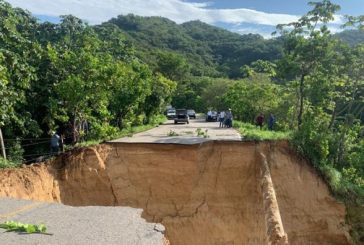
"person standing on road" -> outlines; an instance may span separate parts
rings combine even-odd
[[[211,121],[212,119],[212,112],[210,109],[207,113],[207,121]]]
[[[231,109],[229,109],[226,113],[225,118],[226,116],[226,127],[231,128],[232,126],[233,115],[232,114]]]
[[[225,111],[221,111],[219,115],[219,127],[223,127],[224,125],[225,115]]]

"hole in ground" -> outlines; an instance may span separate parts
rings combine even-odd
[[[259,164],[257,156],[257,147],[267,156],[284,229],[291,244],[348,244],[344,227],[345,217],[345,208],[331,197],[326,185],[306,163],[298,159],[288,148],[285,142],[277,143],[227,142],[208,142],[203,144],[193,145],[147,144],[130,144],[116,143],[81,149],[60,157],[56,159],[48,165],[33,166],[18,170],[8,170],[0,173],[6,176],[6,180],[1,176],[1,196],[47,201],[51,200],[74,206],[96,205],[101,206],[127,206],[144,209],[143,217],[152,222],[161,222],[166,228],[166,235],[172,244],[267,244],[267,235]]]

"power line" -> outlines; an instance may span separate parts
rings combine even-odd
[[[42,144],[49,143],[49,140],[45,141],[34,143],[26,144],[22,145],[21,143],[21,147],[31,146],[36,145]],[[7,147],[4,149],[10,149],[13,147]]]
[[[49,140],[52,138],[27,138],[25,139],[4,139],[4,141],[30,141],[45,140]]]
[[[23,157],[38,156],[43,156],[54,155],[51,153],[46,153],[48,154],[42,153],[37,153],[39,154],[35,154],[23,155]]]

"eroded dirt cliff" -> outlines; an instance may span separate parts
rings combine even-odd
[[[78,150],[70,154],[62,156],[45,165],[27,167],[16,170],[5,170],[0,172],[0,196],[59,202],[70,205],[80,206],[87,205],[116,205],[143,208],[143,215],[147,220],[163,223],[166,227],[166,234],[172,244],[268,244],[266,211],[263,203],[261,158],[257,154],[262,154],[266,157],[275,193],[277,209],[290,244],[349,244],[345,219],[345,207],[332,198],[326,185],[308,165],[290,152],[286,144],[282,143],[222,142],[209,142],[204,144],[190,145],[150,144],[107,144]]]

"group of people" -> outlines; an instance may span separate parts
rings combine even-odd
[[[228,111],[222,111],[218,113],[218,115],[219,127],[223,128],[224,127],[231,128],[232,126],[233,115],[232,114],[231,109],[226,110]]]
[[[219,112],[218,115],[219,127],[223,128],[224,127],[231,128],[232,126],[233,115],[230,108],[229,110]],[[276,120],[274,114],[272,113],[270,113],[267,123],[268,127],[268,130],[274,130]],[[265,117],[263,113],[261,113],[256,117],[255,121],[256,125],[257,126],[261,129],[263,128],[265,120]]]
[[[262,129],[265,121],[265,117],[263,113],[260,113],[256,118],[255,122],[258,127],[260,127],[260,129]],[[276,121],[275,117],[271,112],[268,120],[268,130],[274,130],[275,121]]]

